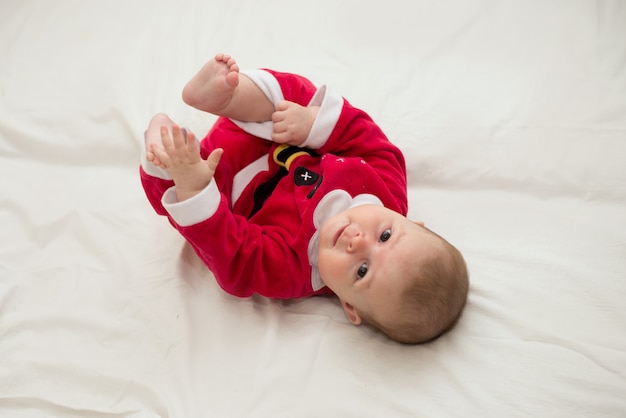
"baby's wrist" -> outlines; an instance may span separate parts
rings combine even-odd
[[[321,106],[309,106],[308,108],[307,106],[308,113],[309,111],[310,120],[311,128],[313,124],[314,123],[318,113],[319,113],[320,107]]]
[[[176,184],[176,195],[178,202],[182,202],[191,198],[192,198],[204,190],[204,188],[196,189],[198,188],[188,188],[180,187]]]
[[[296,144],[291,145],[301,146],[305,143],[309,136],[316,119],[320,106],[309,106],[307,107],[303,107],[306,116],[304,119],[306,122],[305,128],[301,132],[298,139]]]
[[[201,191],[190,192],[192,191],[180,191],[177,187],[176,189],[176,193],[177,201],[179,202],[183,202],[188,200],[196,196]]]

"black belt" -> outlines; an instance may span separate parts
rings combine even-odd
[[[285,144],[281,144],[273,150],[273,161],[280,166],[279,170],[274,176],[257,187],[253,194],[254,202],[254,206],[248,218],[252,217],[255,213],[259,211],[264,203],[275,189],[280,180],[288,174],[292,162],[298,157],[304,155],[316,156],[317,154],[311,150]]]

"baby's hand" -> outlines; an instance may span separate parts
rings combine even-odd
[[[174,124],[171,128],[172,138],[166,126],[161,127],[160,131],[162,143],[162,148],[152,146],[155,156],[169,171],[176,186],[177,200],[181,201],[191,198],[208,186],[212,180],[223,152],[221,148],[213,150],[207,160],[203,160],[200,155],[199,144],[192,132],[186,132]]]
[[[277,104],[276,109],[272,116],[273,127],[272,140],[278,143],[283,143],[298,146],[305,142],[311,130],[319,109],[317,106],[307,107],[286,100]]]

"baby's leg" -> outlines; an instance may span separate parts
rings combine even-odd
[[[265,95],[248,77],[239,74],[239,66],[233,58],[224,54],[218,54],[204,65],[199,71],[186,85],[183,90],[182,96],[185,103],[196,108],[216,115],[238,120],[250,122],[263,122],[271,120],[274,106]]]

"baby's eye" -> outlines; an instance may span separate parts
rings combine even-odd
[[[381,242],[385,242],[389,240],[392,234],[392,230],[388,229],[381,234],[380,239]]]
[[[367,263],[363,263],[359,268],[357,272],[357,280],[364,278],[368,271]]]

